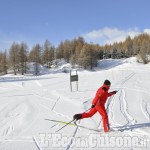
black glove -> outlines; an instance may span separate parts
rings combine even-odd
[[[114,91],[111,93],[115,94],[119,91]]]
[[[82,114],[76,114],[73,116],[73,120],[78,120],[82,118]]]
[[[93,108],[95,107],[95,104],[94,104],[90,107]]]
[[[108,94],[115,94],[119,91],[113,91]]]

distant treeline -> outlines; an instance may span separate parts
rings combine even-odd
[[[35,62],[36,74],[38,74],[38,64],[41,64],[46,65],[47,68],[50,68],[52,64],[53,60],[58,59],[64,58],[67,62],[70,62],[73,66],[76,64],[81,66],[85,69],[91,69],[97,65],[97,61],[101,59],[106,59],[110,58],[114,59],[127,58],[133,56],[138,56],[139,60],[141,60],[145,64],[149,62],[150,48],[150,35],[144,33],[134,37],[132,40],[130,36],[128,36],[124,42],[120,42],[108,45],[109,44],[107,44],[103,46],[96,44],[84,42],[86,41],[81,37],[76,38],[72,40],[66,40],[62,42],[56,47],[55,47],[47,40],[45,41],[43,45],[37,44],[32,47],[32,49],[29,49],[27,43],[21,42],[23,43],[20,43],[14,42],[9,49],[10,50],[0,51],[0,74],[6,74],[8,73],[8,69],[13,71],[15,75],[18,73],[25,74],[27,70],[27,63],[30,62]]]

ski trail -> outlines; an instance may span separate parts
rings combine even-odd
[[[67,147],[66,150],[69,150],[73,142],[74,138],[75,137],[79,127],[76,127],[76,128],[72,137],[73,137]]]
[[[66,118],[70,120],[72,119],[68,116],[63,114],[51,109],[51,108],[48,107],[42,104],[37,104],[48,110],[49,111],[53,112],[55,115],[60,116],[64,118]]]
[[[37,109],[36,105],[34,105],[31,101],[27,100],[18,100],[14,101],[5,105],[5,109],[0,113],[1,117],[0,118],[0,136],[4,138],[3,142],[1,141],[0,145],[0,149],[4,146],[8,145],[9,143],[10,142],[6,140],[9,138],[14,138],[14,140],[21,134],[28,130],[37,118],[39,114],[39,110]]]
[[[126,94],[124,90],[122,89],[121,88],[122,97],[122,101],[120,98],[120,105],[121,111],[125,118],[126,118],[127,124],[129,124],[134,125],[137,121],[129,114],[128,109],[128,104],[126,100]]]
[[[107,112],[109,117],[109,121],[111,126],[119,126],[122,124],[118,124],[115,120],[113,111],[113,107],[115,102],[115,100],[114,96],[110,98],[108,103],[107,106]]]
[[[60,99],[60,96],[56,101],[51,110],[53,111],[57,103]]]
[[[125,107],[124,107],[122,99],[125,97],[122,98],[122,92],[123,90],[121,88],[120,99],[119,97],[120,103],[120,110],[127,122],[128,125],[129,121],[127,116],[125,112],[126,112]]]
[[[72,136],[73,137],[70,142],[66,148],[66,150],[69,150],[71,146],[76,135],[79,127],[77,126]],[[80,124],[80,119],[79,122]]]
[[[37,145],[38,150],[42,150],[44,149],[40,148],[40,146],[35,137],[34,135],[33,137],[33,142],[34,140],[36,147]]]
[[[2,137],[7,137],[13,135],[18,135],[19,132],[21,132],[21,130],[24,126],[26,129],[31,122],[30,121],[34,120],[35,116],[39,113],[37,113],[37,107],[36,109],[35,105],[28,101],[19,101],[14,103],[14,102],[7,104],[1,113],[0,130],[0,135],[4,136]]]
[[[123,80],[120,85],[123,85],[124,84],[136,74],[134,72],[132,73]]]
[[[144,115],[149,122],[150,120],[150,114],[148,110],[149,110],[148,107],[149,107],[147,103],[143,100],[142,99],[141,109]]]
[[[133,72],[130,74],[122,80],[116,83],[116,84],[120,84],[122,86],[124,84],[136,74]]]
[[[143,90],[145,89],[138,89],[134,88],[124,87],[120,86],[122,87],[117,86],[113,88],[120,88],[126,90],[135,91],[136,92],[140,92],[150,95],[150,92],[148,91]]]
[[[48,98],[40,95],[32,91],[33,94],[38,97],[49,101],[50,100],[54,100],[52,98]]]

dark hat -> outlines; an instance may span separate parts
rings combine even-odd
[[[109,80],[105,80],[104,83],[106,85],[111,85],[111,82]]]

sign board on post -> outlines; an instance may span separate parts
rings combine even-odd
[[[71,78],[71,82],[78,81],[78,75],[71,75],[71,76],[70,80]]]
[[[71,69],[70,72],[70,88],[72,92],[72,82],[76,82],[76,87],[78,92],[78,78],[77,69],[76,71],[76,75],[71,75]]]

